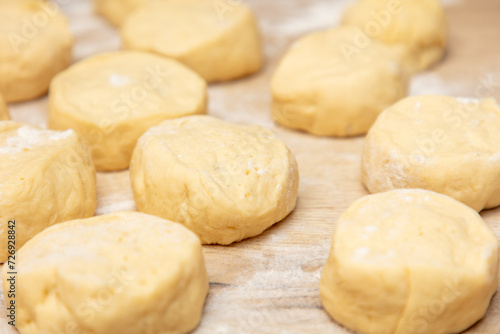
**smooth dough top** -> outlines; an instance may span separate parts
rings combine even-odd
[[[295,159],[285,144],[270,131],[260,126],[239,126],[208,116],[192,116],[178,119],[166,121],[148,131],[139,141],[137,147],[142,149],[145,173],[152,173],[154,165],[162,163],[171,174],[183,170],[186,178],[195,176],[211,196],[218,195],[214,203],[227,212],[235,212],[242,217],[257,217],[274,212],[285,191],[290,193],[284,196],[286,200],[285,207],[278,210],[280,215],[289,213],[294,208],[297,185],[297,169]]]
[[[144,52],[136,51],[119,51],[95,56],[79,62],[55,77],[51,84],[51,106],[55,108],[71,114],[98,125],[128,120],[138,119],[155,114],[167,114],[172,118],[201,112],[205,108],[206,98],[206,82],[195,73],[176,61]]]
[[[401,73],[405,71],[401,63],[401,58],[398,52],[375,40],[369,41],[369,45],[356,52],[352,49],[357,39],[357,31],[349,27],[340,27],[307,35],[296,42],[290,49],[281,62],[273,78],[272,83],[273,94],[283,98],[314,97],[311,92],[327,90],[329,92],[337,90],[344,91],[346,86],[358,85],[363,82],[367,87],[373,87],[369,83],[371,75],[378,79],[377,73],[393,73],[393,77],[406,77]]]
[[[414,96],[402,100],[382,113],[370,132],[377,137],[377,143],[394,146],[392,152],[402,158],[406,156],[410,163],[426,165],[433,165],[443,161],[456,162],[460,160],[469,160],[488,159],[491,163],[500,162],[500,108],[494,99],[479,100],[467,98],[460,98],[441,96]]]
[[[442,5],[439,0],[403,0],[399,1],[387,0],[360,0],[347,10],[343,18],[343,24],[356,25],[365,33],[388,44],[401,47],[406,59],[412,71],[424,69],[433,63],[440,59],[446,46],[447,36],[446,22]]]
[[[21,1],[5,0],[0,0],[0,58],[1,62],[11,61],[11,65],[18,64],[28,61],[35,65],[41,61],[38,57],[50,57],[50,55],[46,55],[50,49],[47,45],[70,45],[73,39],[68,31],[67,19],[59,12],[55,10],[53,5],[46,5],[45,1],[35,0],[25,0]],[[46,15],[50,18],[45,22],[42,29],[35,24],[41,24],[36,21],[39,15],[41,21]],[[26,22],[30,23],[34,29],[22,29]],[[20,68],[12,67],[11,71],[23,70]],[[19,50],[14,47],[20,42]],[[8,69],[2,67],[2,73]],[[23,34],[24,30],[31,35]],[[46,11],[50,9],[50,17]],[[22,52],[18,52],[22,48]]]
[[[48,156],[68,153],[68,160],[72,155],[66,151],[72,150],[73,145],[81,145],[77,135],[73,130],[59,131],[55,131],[38,128],[11,121],[0,122],[0,173],[2,182],[8,183],[16,179],[13,175],[20,173],[25,169],[31,168],[36,164],[47,160]]]
[[[79,289],[99,288],[100,283],[112,280],[113,269],[127,272],[128,278],[134,282],[148,281],[159,275],[165,280],[181,271],[183,262],[187,264],[194,254],[201,251],[201,245],[197,236],[181,225],[154,216],[132,212],[123,212],[81,220],[77,220],[55,225],[45,230],[32,239],[22,248],[18,265],[22,270],[25,276],[41,271],[48,267],[59,268],[65,268],[64,272],[60,272],[67,284],[71,283]],[[146,283],[143,289],[148,289]],[[74,243],[77,236],[78,242]]]
[[[180,59],[189,52],[205,44],[215,41],[225,32],[236,26],[253,13],[241,2],[230,4],[201,0],[172,0],[168,1],[157,1],[135,11],[125,22],[122,27],[122,33],[125,39],[132,41],[135,48],[153,51]]]
[[[338,223],[333,247],[337,258],[368,267],[384,268],[396,266],[410,267],[429,266],[442,270],[469,271],[473,268],[484,265],[491,259],[496,257],[498,245],[496,236],[475,211],[450,197],[425,190],[403,189],[364,197],[353,204],[341,217]]]
[[[2,95],[0,93],[0,121],[4,120],[8,120],[10,118],[8,112],[7,106],[5,100],[4,100]]]

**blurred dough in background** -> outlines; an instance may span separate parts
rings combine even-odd
[[[155,0],[99,0],[94,0],[95,7],[97,13],[105,17],[109,21],[113,24],[117,26],[121,25],[127,17],[129,15],[135,10],[141,6],[149,3]],[[157,2],[162,0],[156,0]],[[168,1],[170,0],[163,0]]]
[[[155,2],[142,7],[129,16],[121,28],[121,33],[125,49],[134,49],[154,52],[161,55],[177,59],[195,71],[209,82],[230,80],[239,78],[258,71],[263,66],[263,53],[260,34],[256,19],[252,11],[242,1],[233,1],[223,6],[217,6],[217,2],[206,0],[173,0]]]
[[[400,188],[418,188],[430,190],[450,196],[479,211],[500,206],[500,108],[494,99],[479,100],[467,98],[459,98],[443,96],[413,96],[400,101],[383,112],[367,135],[364,146],[362,161],[362,180],[371,193],[383,192]]]
[[[321,299],[326,310],[336,321],[350,329],[363,334],[393,333],[398,334],[446,334],[462,332],[483,317],[497,288],[498,280],[498,241],[496,235],[475,211],[448,196],[417,189],[405,189],[367,196],[358,200],[343,213],[336,225],[331,252],[322,273],[320,288]]]
[[[0,92],[7,102],[18,102],[33,99],[44,95],[47,91],[52,78],[71,63],[72,57],[71,52],[73,40],[69,30],[66,18],[61,14],[56,4],[52,2],[30,0],[18,1],[0,0]]]
[[[137,140],[148,128],[164,120],[189,115],[206,113],[206,82],[194,72],[177,61],[145,52],[137,51],[119,51],[91,57],[79,62],[57,76],[52,82],[49,100],[49,128],[63,130],[71,128],[78,132],[91,147],[93,160],[98,170],[118,170],[128,168],[131,156]]]
[[[295,158],[286,145],[270,131],[260,126],[244,126],[232,124],[209,116],[192,116],[173,120],[165,121],[147,131],[139,140],[131,162],[130,173],[135,200],[139,211],[155,215],[181,223],[196,233],[204,244],[228,244],[259,235],[269,227],[285,218],[295,208],[299,182],[299,172]]]
[[[0,121],[5,120],[6,120],[10,119],[8,111],[8,108],[0,92]]]
[[[96,207],[96,176],[88,147],[83,144],[74,131],[68,130],[63,132],[46,130],[10,121],[0,122],[0,221],[2,225],[0,232],[0,262],[6,261],[8,256],[7,250],[9,230],[6,223],[10,220],[15,220],[16,241],[15,245],[17,250],[38,233],[51,225],[73,219],[93,217]]]
[[[16,266],[18,272],[16,288],[16,326],[22,334],[63,333],[96,334],[190,333],[199,323],[209,286],[200,240],[182,225],[144,214],[132,212],[122,212],[80,220],[75,220],[56,225],[39,234],[20,250]],[[3,275],[3,285],[6,298],[10,287],[6,265]]]
[[[398,52],[378,41],[362,37],[353,27],[340,27],[310,34],[300,39],[292,45],[281,61],[272,79],[271,86],[273,98],[273,117],[280,124],[290,128],[304,130],[316,135],[344,137],[365,134],[382,111],[400,99],[406,96],[409,83],[409,76]]]
[[[436,0],[360,0],[347,10],[343,18],[343,24],[356,26],[364,33],[370,37],[377,39],[389,45],[398,47],[404,56],[405,62],[412,73],[424,70],[436,63],[443,57],[447,42],[447,30],[444,12],[440,1]]]

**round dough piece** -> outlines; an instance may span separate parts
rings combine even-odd
[[[362,180],[370,192],[375,193],[401,188],[418,188],[430,190],[450,196],[468,205],[477,211],[500,206],[500,108],[493,99],[482,100],[437,96],[417,96],[405,99],[383,112],[367,136],[363,150],[362,169]]]
[[[10,121],[2,121],[0,125],[0,220],[1,224],[0,233],[0,262],[5,262],[8,256],[7,243],[9,230],[7,226],[9,220],[15,220],[16,236],[16,249],[18,249],[39,232],[52,225],[72,219],[83,218],[93,216],[96,208],[96,178],[88,147],[84,145],[74,131],[68,130],[63,132],[44,130]]]
[[[121,32],[125,48],[149,51],[177,59],[198,73],[209,82],[235,79],[256,72],[263,66],[263,54],[258,26],[253,12],[240,1],[231,1],[227,3],[207,0],[172,0],[152,3],[139,9],[129,16],[122,27]]]
[[[365,334],[445,334],[462,332],[484,316],[498,284],[498,238],[474,210],[447,196],[424,190],[408,190],[404,189],[365,197],[357,201],[344,212],[337,224],[330,255],[322,272],[320,291],[324,307],[335,320],[354,331]]]
[[[131,155],[137,140],[148,128],[164,120],[188,115],[205,113],[207,99],[206,92],[206,82],[195,73],[176,61],[144,52],[134,51],[120,51],[91,57],[71,67],[57,76],[52,82],[49,103],[49,126],[54,129],[64,129],[73,128],[87,141],[92,150],[92,156],[97,170],[116,170],[125,169],[129,166]]]
[[[8,102],[18,102],[40,97],[47,92],[51,79],[59,72],[64,69],[70,64],[72,57],[71,52],[73,40],[68,27],[67,21],[55,4],[49,2],[28,0],[20,1],[0,0],[0,65],[0,92]]]
[[[0,121],[5,120],[9,120],[10,118],[8,113],[8,109],[6,104],[1,94],[0,95]]]
[[[401,50],[407,65],[412,73],[425,69],[438,62],[444,55],[447,42],[447,31],[445,15],[440,1],[436,0],[360,0],[347,10],[343,18],[343,24],[356,26],[367,35]]]
[[[398,53],[382,43],[366,38],[362,49],[354,45],[359,36],[355,28],[344,27],[313,33],[304,37],[294,44],[280,63],[272,80],[273,109],[272,110],[275,121],[289,128],[304,130],[316,135],[344,137],[365,134],[382,111],[407,94],[409,82],[409,76]]]
[[[181,223],[196,233],[204,244],[221,244],[225,245],[261,234],[264,230],[285,218],[295,207],[299,181],[298,168],[295,158],[283,142],[270,131],[259,126],[239,126],[208,116],[193,116],[180,119],[166,121],[146,132],[140,139],[134,152],[130,169],[132,186],[136,203],[139,210]]]
[[[120,26],[131,13],[135,10],[148,3],[152,2],[152,0],[94,0],[95,7],[97,13],[105,17],[109,21],[116,26]]]
[[[22,334],[54,333],[107,334],[164,333],[188,333],[198,325],[208,290],[208,279],[199,239],[182,225],[144,214],[123,212],[81,220],[76,220],[53,226],[35,237],[18,252],[16,298],[17,313],[16,325]],[[4,291],[7,297],[10,285],[6,279],[10,277],[7,267],[3,272]]]

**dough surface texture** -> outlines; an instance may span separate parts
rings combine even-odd
[[[367,35],[399,49],[404,56],[406,64],[413,73],[426,69],[441,60],[445,52],[447,41],[447,26],[442,4],[437,0],[360,0],[347,10],[343,18],[343,24],[356,26]]]
[[[364,197],[353,204],[342,214],[336,226],[331,252],[322,273],[320,291],[323,304],[328,313],[338,322],[355,331],[364,334],[448,334],[462,332],[484,316],[498,284],[498,241],[494,233],[474,210],[447,196],[419,189],[403,189]]]
[[[362,163],[362,179],[371,194],[401,188],[418,188],[430,190],[450,196],[468,205],[477,211],[497,207],[500,203],[500,106],[492,99],[480,100],[439,96],[415,96],[402,100],[382,113],[368,135],[364,145]]]
[[[73,219],[92,217],[96,208],[96,178],[88,147],[83,144],[74,131],[68,130],[63,132],[38,129],[34,127],[10,121],[2,121],[0,127],[0,262],[6,262],[8,255],[8,239],[9,231],[8,224],[9,220],[15,220],[16,244],[16,250],[37,234],[46,228],[58,223]]]
[[[205,113],[206,105],[206,82],[195,73],[176,61],[148,53],[136,51],[120,51],[95,56],[79,62],[57,76],[52,82],[49,103],[49,126],[54,129],[65,129],[72,128],[86,140],[91,148],[94,162],[98,170],[116,170],[125,169],[129,166],[131,155],[137,140],[148,128],[164,120],[188,115]]]
[[[166,121],[150,129],[139,140],[132,159],[130,173],[135,200],[139,211],[155,215],[181,223],[196,233],[204,244],[228,244],[258,235],[275,223],[285,218],[295,208],[299,179],[298,168],[295,158],[283,142],[270,131],[259,126],[244,126],[236,125],[208,116],[194,116]]]
[[[59,333],[101,334],[126,334],[149,333],[176,334],[189,332],[198,326],[208,289],[208,279],[199,239],[182,225],[140,213],[122,212],[80,220],[75,220],[53,226],[36,236],[19,251],[16,301],[17,309],[16,327],[24,334]],[[4,293],[8,292],[8,270],[3,270]]]
[[[53,3],[44,1],[25,0],[21,1],[0,0],[0,65],[0,92],[7,102],[19,102],[37,98],[47,93],[51,79],[57,74],[64,69],[71,63],[72,57],[71,53],[73,41],[66,19]]]
[[[148,51],[176,59],[188,66],[209,82],[231,80],[251,74],[259,70],[263,64],[263,53],[260,35],[256,20],[252,11],[241,1],[230,1],[221,8],[217,1],[203,0],[173,0],[155,2],[141,8],[130,15],[121,28],[121,32],[125,49],[134,49]]]
[[[97,13],[105,17],[109,21],[116,26],[120,26],[131,13],[141,7],[152,2],[152,0],[94,0],[95,7]]]
[[[357,48],[353,45],[358,38],[356,29],[349,27],[342,27],[313,33],[302,38],[292,46],[281,61],[272,79],[271,86],[273,98],[273,118],[280,124],[293,129],[304,130],[315,135],[344,137],[365,134],[383,110],[405,96],[408,90],[409,76],[399,54],[389,47],[377,41],[366,39],[364,48]]]
[[[5,102],[2,95],[0,93],[0,121],[5,120],[9,120],[10,118],[9,116],[7,104]]]

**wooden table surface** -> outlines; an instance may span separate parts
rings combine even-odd
[[[341,213],[354,201],[367,193],[360,182],[360,160],[364,138],[340,139],[318,137],[285,129],[273,123],[270,116],[269,81],[278,61],[292,42],[305,33],[338,25],[344,7],[351,1],[328,0],[244,0],[257,12],[264,35],[267,65],[259,74],[234,82],[211,85],[209,89],[210,100],[209,113],[226,120],[244,124],[259,124],[270,128],[287,143],[296,156],[299,164],[301,177],[298,205],[290,216],[258,237],[229,246],[205,246],[204,250],[210,281],[210,289],[202,321],[196,333],[350,333],[329,318],[321,306],[318,289],[321,270],[329,253],[335,223]],[[444,1],[449,22],[450,44],[447,58],[430,72],[422,73],[412,80],[411,94],[444,94],[462,96],[493,96],[500,101],[500,0],[447,0]],[[117,31],[102,19],[94,15],[90,0],[65,0],[62,8],[69,16],[76,41],[74,52],[75,61],[102,52],[120,49],[120,40]],[[112,173],[98,173],[98,214],[135,209],[127,171]],[[11,117],[15,120],[46,127],[46,98],[38,100],[10,106]],[[485,318],[466,332],[472,334],[500,334],[500,297],[497,293]],[[482,216],[500,237],[500,209],[482,212]],[[0,322],[0,333],[16,333],[2,318]]]

